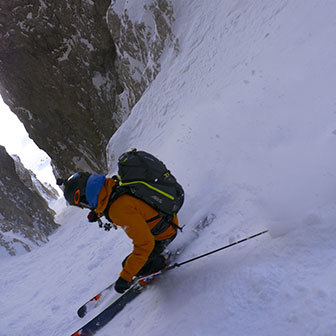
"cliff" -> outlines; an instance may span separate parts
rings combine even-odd
[[[168,0],[120,1],[105,1],[78,0],[70,2],[63,0],[58,1],[46,0],[0,0],[0,92],[5,102],[21,121],[34,142],[50,156],[56,177],[67,176],[78,170],[83,170],[100,173],[106,173],[106,147],[109,140],[129,114],[132,108],[159,73],[161,65],[160,59],[167,48],[177,54],[178,44],[171,27],[174,21],[174,12],[171,4]]]
[[[48,236],[59,226],[54,220],[54,211],[49,208],[47,202],[36,189],[33,185],[32,180],[28,178],[29,173],[21,168],[21,172],[17,172],[14,160],[6,151],[4,147],[0,145],[0,245],[11,255],[15,255],[23,252],[30,251],[33,246],[39,246],[48,241]]]

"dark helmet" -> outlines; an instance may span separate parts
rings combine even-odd
[[[70,205],[80,206],[84,205],[85,206],[89,206],[85,193],[86,185],[87,181],[91,174],[84,172],[78,172],[71,176],[66,180],[64,181],[62,180],[60,184],[64,184],[64,191],[63,189],[65,199],[67,200]]]

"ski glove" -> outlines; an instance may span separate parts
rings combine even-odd
[[[89,222],[93,223],[94,222],[98,221],[99,217],[98,216],[94,210],[90,211],[90,212],[87,217]]]
[[[121,277],[119,277],[115,283],[115,287],[114,285],[115,290],[119,293],[123,293],[130,287],[132,283],[130,282],[128,282]]]

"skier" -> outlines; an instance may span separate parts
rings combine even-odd
[[[133,241],[133,250],[131,254],[126,257],[122,263],[123,267],[119,277],[115,283],[115,290],[120,293],[125,292],[131,285],[134,276],[144,276],[158,271],[164,268],[166,264],[166,260],[162,254],[166,246],[174,240],[177,234],[178,220],[176,215],[169,221],[164,220],[156,210],[143,201],[128,194],[123,194],[114,199],[113,196],[114,191],[119,182],[117,177],[109,178],[103,175],[78,172],[70,177],[66,180],[58,180],[59,185],[64,184],[64,195],[69,204],[83,208],[90,208],[91,210],[88,216],[89,222],[96,222],[103,215],[111,222],[123,228],[127,235]],[[142,286],[150,283],[150,278],[148,282],[142,280]]]

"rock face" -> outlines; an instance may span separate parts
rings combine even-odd
[[[11,157],[14,159],[15,169],[20,179],[25,185],[29,189],[40,195],[50,203],[58,199],[59,195],[57,190],[49,184],[43,183],[40,182],[34,172],[25,168],[20,159],[16,154]]]
[[[179,47],[178,40],[173,33],[172,27],[175,20],[173,7],[170,1],[164,0],[148,0],[136,1],[116,0],[111,3],[107,13],[107,22],[109,30],[116,46],[117,55],[116,64],[119,75],[119,79],[125,89],[124,93],[118,97],[118,107],[125,113],[131,109],[141,97],[147,88],[156,77],[161,69],[161,58],[165,50],[170,50],[177,55]]]
[[[166,49],[177,52],[178,44],[171,27],[174,21],[173,8],[169,0],[110,1],[76,0],[70,2],[65,0],[0,0],[0,92],[5,102],[23,123],[30,137],[50,156],[56,177],[65,177],[79,170],[106,173],[106,147],[112,135],[126,118],[143,93],[160,71],[160,59]]]
[[[54,222],[54,212],[49,208],[47,203],[33,186],[29,185],[34,183],[28,177],[28,171],[21,170],[20,174],[17,173],[14,161],[7,153],[4,147],[0,145],[0,242],[1,252],[3,248],[11,255],[15,255],[24,251],[30,251],[31,247],[48,241],[48,237],[59,225]]]
[[[5,102],[23,123],[30,136],[51,158],[57,175],[66,176],[79,169],[98,172],[104,172],[106,165],[105,146],[122,121],[122,116],[116,112],[115,101],[118,78],[114,65],[115,57],[115,47],[106,25],[105,16],[110,1],[72,1],[70,6],[69,1],[37,0],[0,0],[1,7],[0,24],[0,66],[1,94]]]

